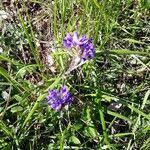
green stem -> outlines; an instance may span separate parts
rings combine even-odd
[[[105,119],[104,118],[103,109],[101,105],[101,101],[99,104],[99,111],[100,119],[102,126],[104,138],[104,142],[108,145],[110,145],[108,138],[108,136],[106,128]]]

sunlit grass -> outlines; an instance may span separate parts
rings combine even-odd
[[[149,77],[150,65],[149,61],[150,53],[149,41],[150,43],[149,14],[150,3],[147,1],[109,1],[105,0],[100,2],[97,0],[64,0],[44,1],[40,0],[36,1],[33,0],[29,2],[20,2],[16,1],[10,4],[2,1],[0,15],[0,47],[3,51],[0,54],[0,149],[75,149],[123,149],[128,150],[135,149],[148,150],[150,147],[149,143],[150,129],[149,123],[150,119],[149,110],[149,96],[150,92],[149,87],[150,75]],[[68,70],[74,56],[70,55],[63,45],[63,39],[67,33],[72,33],[76,30],[80,35],[84,34],[91,39],[94,44],[96,53],[94,58],[79,64],[69,71]],[[46,99],[49,89],[61,88],[61,85],[66,85],[74,97],[74,101],[72,105],[68,107],[63,107],[60,111],[56,112],[49,107]]]

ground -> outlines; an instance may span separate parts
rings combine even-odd
[[[4,150],[17,149],[37,150],[52,149],[111,149],[118,150],[122,149],[129,150],[150,150],[150,113],[149,109],[150,103],[149,99],[150,89],[150,4],[149,0],[119,0],[113,1],[103,0],[52,0],[36,0],[23,1],[15,0],[2,0],[0,7],[0,149]],[[75,46],[68,49],[64,46],[63,40],[67,34],[73,35],[77,31],[79,36],[86,35],[93,45],[95,50],[94,57],[81,61],[81,54],[80,47]],[[47,103],[48,90],[60,89],[63,84],[72,95],[74,100],[71,104],[67,105],[63,104],[59,106],[59,110],[52,109],[50,104]],[[63,99],[62,95],[58,96]]]

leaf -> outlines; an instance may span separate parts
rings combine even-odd
[[[144,113],[144,112],[137,108],[133,106],[128,103],[127,104],[127,100],[122,99],[114,96],[114,97],[111,95],[113,99],[111,99],[122,104],[126,106],[130,109],[137,113],[138,114],[146,118],[146,119],[150,120],[150,116],[149,115]],[[143,105],[142,108],[144,106],[149,94],[149,90],[146,94],[142,105]]]
[[[18,102],[22,102],[22,97],[18,96],[20,95],[15,95],[12,97],[18,101]]]
[[[97,132],[94,126],[88,126],[87,128],[86,126],[85,133],[88,137],[95,138],[97,136]]]
[[[13,137],[12,132],[11,134],[11,129],[7,127],[4,123],[4,121],[3,123],[0,119],[0,129],[7,135]]]
[[[29,32],[27,24],[24,20],[21,14],[19,12],[19,16],[23,30],[24,31],[28,41],[28,43],[34,58],[36,62],[39,66],[40,68],[40,62],[39,51],[37,50],[36,43],[34,46],[35,41],[35,37],[32,29],[31,22],[30,24],[29,20],[28,16],[29,18],[28,14],[26,14],[27,16],[28,21],[29,25],[29,28],[31,32]]]
[[[145,141],[144,140],[144,144],[141,146],[140,150],[149,150],[150,148],[150,137]]]
[[[24,87],[18,82],[10,76],[4,68],[0,67],[0,74],[11,83],[14,87],[20,91],[23,91],[20,89],[29,90]]]
[[[74,126],[75,130],[77,131],[81,129],[83,127],[82,124],[78,123],[77,122]]]
[[[70,142],[78,145],[79,144],[81,144],[80,140],[75,136],[71,136],[70,138]]]
[[[16,106],[12,108],[11,107],[11,112],[14,113],[22,111],[24,109],[20,106]]]
[[[42,94],[44,95],[40,95],[34,105],[29,113],[26,118],[22,125],[22,129],[24,126],[28,121],[31,117],[33,113],[34,113],[37,108],[40,101],[41,101],[45,98],[46,94]]]
[[[115,112],[108,110],[107,109],[107,114],[108,114],[115,117],[122,119],[129,122],[130,123],[132,123],[132,119],[131,121],[129,118]]]
[[[144,98],[143,101],[141,108],[142,109],[144,109],[146,103],[150,94],[150,90],[149,89],[146,93]]]
[[[148,132],[150,132],[150,125],[149,125],[145,127],[142,132],[145,134]]]
[[[144,42],[138,41],[134,39],[126,38],[122,40],[129,41],[131,43],[142,44],[146,44]]]
[[[96,1],[98,0],[93,0],[93,1],[95,5],[96,6],[100,9],[102,9],[100,3]]]
[[[21,64],[12,60],[11,60],[8,58],[2,55],[0,55],[0,60],[7,61],[12,64],[20,66],[24,65],[22,64]]]
[[[144,117],[149,120],[150,120],[150,116],[146,114],[137,108],[132,106],[133,105],[128,104],[127,107],[134,111],[138,114]]]
[[[39,66],[36,64],[30,64],[32,65],[27,65],[21,68],[16,74],[16,76],[21,76],[23,78],[24,75],[28,72],[33,72],[36,68],[37,67]]]
[[[25,76],[26,72],[25,68],[23,71],[23,69],[19,71],[20,72],[16,74],[16,76],[20,76],[22,78]]]
[[[133,137],[134,133],[116,133],[118,134],[114,134],[110,135],[111,138],[115,137],[119,137],[130,136],[132,135]]]
[[[149,56],[150,54],[146,52],[138,51],[133,51],[126,49],[119,49],[117,50],[113,50],[109,51],[111,55],[112,54],[123,55],[129,55],[134,54],[145,55]]]
[[[2,112],[3,108],[4,107],[0,107],[0,112]]]

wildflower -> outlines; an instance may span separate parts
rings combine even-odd
[[[73,41],[73,36],[72,38],[71,34],[67,34],[63,41],[64,46],[67,48],[68,48],[72,47]]]
[[[75,48],[77,52],[75,53],[78,54],[81,59],[82,60],[86,60],[94,57],[94,55],[95,51],[94,46],[91,39],[89,39],[84,35],[81,37],[79,37],[77,32],[74,32],[74,33],[72,36],[69,32],[63,40],[63,45],[68,49]]]
[[[62,86],[61,89],[57,90],[58,89],[50,90],[49,90],[47,98],[47,102],[50,106],[51,108],[57,111],[59,111],[63,106],[71,104],[73,100],[73,96],[72,95],[68,90],[66,87],[67,86]]]

